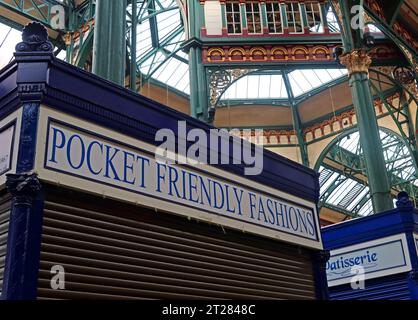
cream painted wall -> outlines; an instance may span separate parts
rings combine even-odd
[[[287,158],[296,162],[301,163],[301,157],[300,152],[298,147],[280,147],[278,148],[266,148],[269,150]]]
[[[219,1],[215,0],[207,0],[209,1],[205,1],[204,8],[205,20],[205,24],[207,35],[222,35],[222,16],[221,5]]]
[[[322,152],[337,136],[338,135],[335,135],[328,138],[319,141],[312,144],[308,145],[308,153],[310,165],[311,168],[314,168]]]
[[[400,132],[398,128],[392,118],[393,117],[387,116],[384,117],[379,119],[378,118],[378,123],[379,127],[381,127],[389,129],[400,135]],[[404,131],[407,132],[407,127],[405,124]]]

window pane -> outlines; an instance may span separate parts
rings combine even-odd
[[[283,33],[283,29],[281,15],[280,4],[275,2],[271,3],[266,3],[267,15],[268,27],[269,33]]]
[[[340,27],[336,17],[331,7],[330,7],[327,13],[327,22],[330,32],[335,33],[339,33],[340,31]]]
[[[246,14],[248,29],[248,33],[250,34],[254,34],[261,33],[262,31],[261,19],[260,10],[260,6],[258,2],[248,2],[250,3],[246,3]]]
[[[324,32],[320,7],[320,4],[316,2],[312,2],[310,3],[306,3],[306,9],[308,25],[310,32]]]
[[[286,12],[288,23],[289,32],[292,33],[302,33],[303,31],[303,25],[301,13],[299,4],[296,2],[286,3]]]
[[[231,3],[226,3],[226,14],[227,26],[227,30],[229,34],[238,34],[242,32],[241,29],[241,22],[240,7],[238,3],[234,2],[229,2]]]

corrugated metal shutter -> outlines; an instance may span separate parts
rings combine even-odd
[[[224,233],[221,228],[163,213],[157,213],[144,208],[103,199],[76,195],[72,198],[67,191],[64,195],[49,195],[45,207],[38,295],[40,299],[50,298],[73,299],[102,298],[123,299],[166,299],[197,299],[204,298],[217,299],[315,299],[312,267],[309,251],[235,231],[228,230]],[[59,291],[50,289],[51,269],[52,265],[62,265],[65,269],[65,290]]]
[[[9,222],[10,216],[11,200],[11,196],[8,194],[2,193],[4,194],[0,194],[0,296],[2,289],[6,255],[7,249],[7,242]]]
[[[364,290],[353,290],[350,285],[337,286],[329,288],[330,299],[333,300],[411,300],[411,294],[408,285],[408,274],[399,274],[381,278],[373,279],[366,281]]]

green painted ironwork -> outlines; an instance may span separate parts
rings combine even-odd
[[[93,73],[120,85],[124,85],[125,81],[126,40],[126,16],[127,0],[121,0],[116,1],[110,0],[97,0],[96,6],[94,38],[93,53]]]
[[[390,24],[390,22],[384,20],[375,12],[374,12],[365,2],[364,7],[368,14],[372,17],[375,22],[374,25],[376,25],[379,29],[381,31],[397,45],[401,45],[405,47],[412,52],[413,52],[414,57],[417,57],[418,52],[404,39],[399,35],[395,32]]]
[[[137,52],[137,17],[138,19],[137,12],[138,10],[137,1],[132,1],[131,8],[132,12],[131,13],[131,19],[130,38],[131,42],[130,43],[130,70],[129,74],[130,84],[130,89],[137,92],[137,67],[136,54],[132,54]]]
[[[54,0],[44,0],[40,1],[30,0],[0,0],[0,6],[10,10],[31,20],[34,20],[42,23],[47,27],[51,28],[51,22],[54,12],[53,8],[58,5],[63,7],[68,15],[68,6],[64,3]]]
[[[350,86],[352,90],[354,107],[355,107],[360,135],[360,140],[364,153],[367,172],[373,205],[374,211],[377,213],[389,210],[393,208],[393,203],[390,194],[390,187],[385,165],[376,116],[375,114],[373,98],[370,90],[368,77],[366,73],[356,73],[351,75],[350,82]]]
[[[302,125],[301,119],[297,109],[298,109],[297,105],[295,101],[293,91],[289,79],[288,75],[285,71],[282,75],[285,85],[292,111],[292,116],[294,125],[294,129],[298,140],[299,147],[301,155],[302,164],[309,167],[309,161],[308,152],[306,144],[304,140]]]
[[[351,188],[358,188],[358,196],[363,192],[368,185],[364,154],[358,142],[352,151],[349,149],[348,138],[358,132],[356,128],[343,133],[331,142],[321,155],[315,167],[317,171],[322,167],[320,178],[321,192],[320,207],[324,206],[333,205],[333,209],[341,212],[347,214],[348,203],[351,203],[355,199],[346,199],[346,197],[342,197],[339,202],[346,204],[345,207],[337,203],[327,203],[331,195],[345,180],[350,179],[358,183]],[[380,128],[380,134],[385,162],[391,187],[391,192],[394,196],[401,191],[407,191],[416,202],[418,194],[417,180],[418,181],[417,169],[410,146],[407,140],[388,129],[384,128]],[[350,216],[357,216],[358,213],[370,198],[370,194],[368,191],[361,200],[357,198],[358,203],[350,211]],[[349,191],[346,196],[353,196],[357,193]],[[331,184],[326,182],[330,179],[335,179]],[[340,180],[339,186],[334,184]],[[365,186],[360,192],[360,186]],[[321,188],[328,184],[326,189]],[[357,143],[355,139],[353,143]]]
[[[368,73],[364,72],[356,72],[350,75],[349,83],[351,88],[353,99],[353,103],[355,108],[360,136],[360,143],[363,150],[368,180],[374,212],[377,213],[389,210],[393,208],[393,204],[390,193],[390,185],[385,163],[374,106],[374,102],[369,83]],[[362,31],[360,28],[354,29],[350,26],[354,15],[351,11],[351,1],[345,0],[339,0],[339,3],[342,15],[342,34],[345,52],[349,53],[353,50],[358,49],[362,49],[363,44]]]

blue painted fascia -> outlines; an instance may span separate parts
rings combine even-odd
[[[326,249],[331,250],[377,239],[401,233],[411,233],[418,230],[418,209],[409,210],[395,209],[386,212],[351,220],[322,228],[322,238]]]

